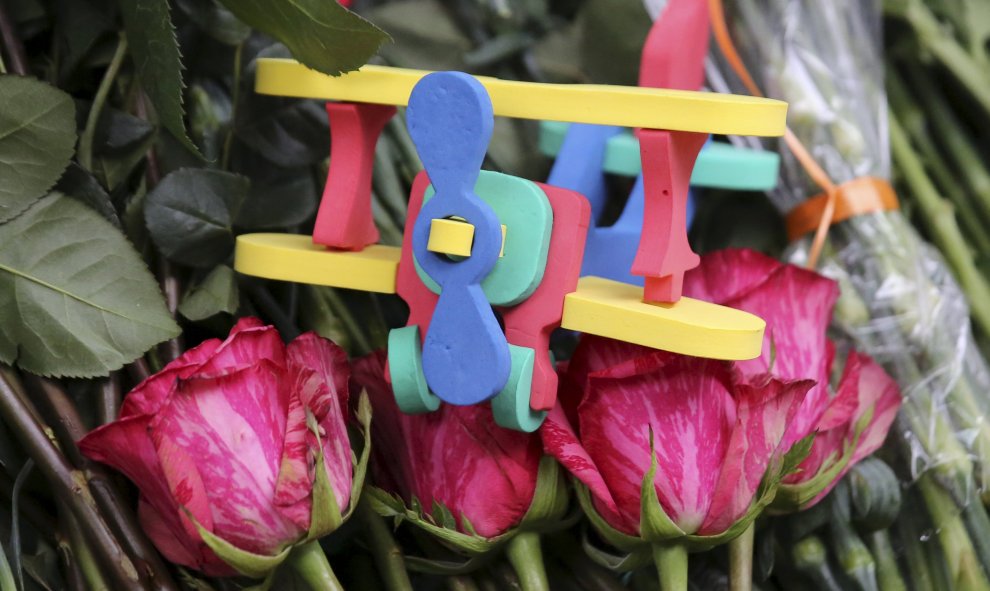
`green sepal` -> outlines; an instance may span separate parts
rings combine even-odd
[[[275,580],[276,575],[278,571],[277,569],[272,569],[265,577],[262,581],[255,585],[243,588],[239,591],[269,591]]]
[[[650,543],[640,538],[624,533],[612,527],[594,508],[589,489],[582,482],[574,481],[576,496],[583,511],[598,534],[607,542],[614,547],[624,552],[633,553],[644,547],[649,551]]]
[[[789,513],[802,510],[833,482],[834,482],[848,465],[851,460],[862,434],[871,422],[875,409],[874,405],[856,423],[853,437],[851,441],[846,441],[841,452],[832,454],[823,462],[822,467],[815,476],[803,482],[796,484],[781,483],[775,499],[771,506],[772,511]],[[812,449],[809,443],[807,453],[789,470],[785,467],[781,478],[794,471]],[[811,434],[793,447],[792,451],[803,442],[813,436]]]
[[[343,523],[343,519],[338,501],[331,485],[328,472],[326,468],[322,442],[320,437],[319,426],[312,412],[307,408],[305,412],[307,425],[316,438],[317,444],[317,451],[315,461],[315,469],[314,484],[311,497],[311,513],[310,526],[305,541],[315,540],[334,531]]]
[[[654,434],[651,426],[649,430],[651,463],[649,471],[644,475],[641,486],[641,501],[640,532],[642,539],[652,542],[660,542],[683,537],[686,533],[675,524],[665,512],[660,504],[655,485],[655,478],[658,466],[654,444]]]
[[[226,563],[243,575],[254,578],[261,578],[266,577],[287,558],[293,547],[288,546],[276,555],[266,555],[256,554],[239,548],[227,541],[217,536],[202,526],[188,510],[183,506],[185,514],[195,526],[202,539],[213,552]]]
[[[543,456],[540,461],[533,498],[530,506],[522,518],[518,527],[519,530],[545,533],[558,529],[568,509],[569,503],[569,491],[566,478],[557,461],[552,456]]]
[[[393,519],[395,528],[405,521],[428,532],[453,549],[465,553],[470,559],[464,563],[456,563],[419,558],[407,557],[407,565],[415,570],[438,574],[459,574],[475,568],[483,562],[474,560],[499,549],[517,534],[524,531],[528,532],[547,533],[573,524],[575,520],[565,518],[568,507],[568,492],[566,479],[555,459],[545,455],[540,461],[533,499],[529,508],[518,526],[491,538],[480,536],[465,515],[459,515],[460,525],[467,533],[457,530],[458,521],[448,507],[436,501],[427,514],[419,500],[414,498],[407,504],[401,497],[373,486],[368,487],[366,497],[373,510],[381,516]]]
[[[467,574],[475,571],[491,562],[495,555],[490,553],[473,556],[461,562],[426,558],[414,556],[404,556],[406,567],[412,571],[428,574],[447,576],[454,576]]]
[[[366,497],[374,511],[384,517],[393,517],[397,525],[404,521],[408,522],[428,532],[444,543],[471,556],[475,556],[488,553],[504,544],[510,536],[514,534],[514,530],[492,538],[467,534],[438,525],[434,517],[424,512],[419,502],[415,498],[408,508],[402,498],[374,486],[367,486]]]
[[[652,552],[649,543],[643,543],[637,550],[621,555],[613,554],[594,545],[587,535],[587,528],[582,529],[582,547],[586,555],[597,564],[614,572],[628,572],[652,564]]]
[[[366,478],[372,446],[371,437],[372,406],[366,390],[362,390],[358,404],[357,418],[362,431],[363,441],[361,454],[354,463],[350,506],[343,516],[344,522],[348,519],[356,508],[361,497]]]

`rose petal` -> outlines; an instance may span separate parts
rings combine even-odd
[[[176,536],[174,531],[166,519],[149,503],[141,496],[138,503],[138,518],[142,528],[165,558],[171,562],[199,570],[210,576],[224,577],[238,575],[237,571],[225,563],[201,542],[191,547],[186,536]]]
[[[319,378],[318,383],[326,384],[327,388],[320,390],[318,397],[316,391],[302,390],[301,394],[304,403],[311,409],[318,421],[322,421],[326,415],[330,404],[336,402],[341,416],[347,416],[350,369],[346,352],[334,343],[311,332],[299,336],[287,346],[287,356],[290,364],[294,364],[314,370]]]
[[[651,466],[649,430],[652,426],[658,465],[655,483],[661,505],[669,517],[688,534],[696,531],[709,509],[721,466],[725,456],[732,424],[729,372],[726,363],[672,355],[664,365],[657,364],[649,374],[643,366],[632,376],[616,378],[613,373],[621,376],[627,373],[626,367],[610,368],[591,374],[589,390],[579,409],[581,438],[588,453],[599,468],[626,522],[625,532],[638,530],[642,479]]]
[[[266,554],[276,553],[284,543],[297,539],[302,532],[297,526],[281,516],[272,505],[275,493],[276,472],[280,465],[289,404],[288,385],[280,380],[281,371],[273,364],[263,360],[255,366],[212,378],[198,378],[180,381],[173,396],[151,424],[150,433],[160,454],[174,446],[192,459],[181,473],[197,470],[202,479],[214,523],[212,532],[245,550]]]
[[[725,249],[703,255],[699,266],[687,272],[684,278],[683,294],[690,297],[720,304],[742,297],[761,284],[772,274],[781,268],[784,264],[773,258],[751,249]]]
[[[503,429],[495,425],[489,408],[483,405],[465,406],[442,405],[437,412],[419,415],[406,415],[400,412],[384,379],[384,357],[376,354],[355,362],[355,381],[369,392],[374,414],[373,428],[374,448],[373,474],[378,485],[399,494],[409,502],[416,497],[429,513],[435,501],[445,505],[458,520],[459,529],[463,530],[465,517],[480,535],[491,538],[518,524],[532,502],[541,452],[540,442],[536,435]]]
[[[169,363],[159,372],[142,381],[125,397],[122,406],[120,416],[122,418],[140,414],[154,414],[159,410],[171,393],[177,379],[189,377],[204,363],[212,356],[221,343],[220,339],[209,339],[188,350],[178,358]]]
[[[153,508],[158,518],[157,526],[167,529],[170,537],[181,541],[182,548],[173,549],[175,553],[195,556],[200,542],[198,532],[185,521],[173,494],[157,452],[148,434],[148,428],[151,418],[146,416],[132,416],[103,426],[91,432],[78,443],[83,454],[92,459],[111,466],[125,475],[138,487],[143,502]],[[207,513],[202,520],[203,526],[212,530],[212,517]],[[165,553],[164,545],[157,546]]]
[[[724,531],[745,514],[772,458],[784,452],[788,448],[781,449],[783,437],[814,382],[807,380],[784,382],[775,379],[760,385],[736,384],[734,398],[736,402],[737,417],[711,505],[711,510],[698,531],[699,535],[714,535]]]
[[[882,445],[899,409],[902,402],[901,392],[896,382],[867,354],[856,353],[861,365],[859,384],[860,394],[860,407],[855,416],[857,420],[865,414],[870,406],[874,407],[869,426],[861,435],[851,465],[874,452]]]
[[[195,373],[195,377],[213,377],[232,373],[256,364],[262,360],[266,360],[281,368],[286,367],[286,348],[278,332],[274,327],[261,325],[257,319],[243,318],[235,326],[226,340],[218,347],[214,353]]]
[[[281,512],[301,529],[308,530],[311,519],[311,496],[313,485],[313,451],[309,439],[310,432],[307,426],[305,407],[298,395],[294,393],[289,401],[282,457],[277,480],[274,502]]]
[[[636,526],[631,527],[628,521],[619,514],[617,506],[599,470],[577,437],[568,419],[560,405],[556,405],[548,414],[539,430],[545,454],[552,456],[571,474],[588,487],[597,510],[606,521],[614,527],[624,530],[628,533],[635,533]]]

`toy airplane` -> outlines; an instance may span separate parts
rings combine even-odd
[[[686,241],[685,206],[688,183],[698,152],[710,133],[767,136],[783,135],[787,104],[779,101],[729,95],[635,87],[545,84],[509,81],[451,72],[431,72],[370,66],[334,79],[289,60],[260,60],[255,90],[267,94],[341,101],[328,104],[332,135],[331,166],[312,237],[286,234],[253,234],[238,236],[234,267],[241,273],[274,279],[401,295],[411,308],[407,326],[389,333],[389,375],[399,407],[408,413],[433,411],[443,402],[469,405],[491,399],[495,419],[501,426],[533,432],[556,400],[557,378],[549,353],[549,335],[557,326],[680,353],[719,359],[750,359],[760,354],[765,323],[752,314],[680,296],[683,274],[699,262]],[[480,169],[496,115],[638,128],[645,190],[643,223],[633,273],[644,278],[645,288],[596,277],[579,278],[591,208],[580,193]],[[412,187],[402,248],[379,245],[371,213],[370,180],[375,140],[396,106],[406,106],[409,131],[425,168]]]
[[[631,273],[644,211],[644,180],[640,158],[640,146],[635,134],[619,127],[542,121],[539,145],[543,154],[557,157],[547,183],[582,193],[591,203],[592,215],[581,274],[604,277],[643,286],[644,278]],[[648,87],[689,90],[698,90],[703,80],[704,62],[707,51],[710,21],[707,2],[694,0],[670,0],[650,30],[641,53],[639,85]],[[768,190],[776,186],[779,158],[776,153],[742,149],[708,140],[697,158],[690,179],[691,185],[743,190]],[[606,173],[636,177],[636,182],[620,216],[610,227],[599,224],[606,201]],[[686,226],[691,227],[694,211],[694,196],[689,192],[686,208]]]

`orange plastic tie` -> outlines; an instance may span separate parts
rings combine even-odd
[[[824,200],[821,207],[816,212],[820,217],[815,225],[816,229],[815,237],[810,250],[807,264],[808,268],[816,267],[829,228],[832,224],[832,218],[836,211],[839,191],[827,174],[818,164],[797,137],[787,127],[784,137],[786,144],[809,176],[824,192]],[[756,96],[764,96],[750,74],[733,43],[726,22],[722,0],[709,0],[709,5],[713,32],[719,47],[732,69],[751,93]]]
[[[831,221],[833,225],[855,216],[882,211],[895,210],[900,207],[894,190],[886,180],[873,177],[861,177],[840,185],[835,192],[836,199]],[[786,217],[786,223],[788,238],[793,241],[818,228],[820,220],[823,216],[823,209],[827,206],[828,194],[822,193],[807,200],[790,211]]]

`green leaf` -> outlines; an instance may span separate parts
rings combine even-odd
[[[0,223],[18,215],[47,193],[61,176],[73,155],[76,138],[76,127],[73,101],[69,95],[47,84],[32,78],[0,74],[0,179]]]
[[[229,45],[237,45],[243,42],[250,35],[251,29],[226,9],[216,0],[176,0],[176,4],[185,14],[189,16],[191,21],[216,40]]]
[[[189,266],[209,268],[225,260],[233,250],[234,240],[232,224],[249,187],[249,180],[243,176],[216,170],[194,169],[181,169],[166,176],[147,197],[144,211],[147,227],[156,246],[170,259]]]
[[[257,70],[257,58],[288,57],[286,49],[280,45],[273,45],[262,50],[249,64],[241,98],[236,115],[235,135],[247,146],[269,161],[286,168],[308,166],[328,158],[330,143],[329,123],[324,103],[318,101],[291,99],[261,95],[253,92],[255,77]],[[249,160],[238,164],[252,166]]]
[[[108,221],[118,228],[122,228],[120,219],[108,194],[94,177],[74,161],[68,167],[56,185],[55,190],[81,201],[96,211]]]
[[[197,321],[206,319],[222,312],[232,314],[236,312],[239,304],[239,296],[235,273],[231,268],[225,265],[219,265],[208,274],[204,280],[185,295],[178,308],[179,312],[189,320]]]
[[[118,0],[130,49],[142,87],[156,110],[160,123],[174,135],[188,149],[199,156],[199,151],[187,136],[184,124],[182,66],[179,49],[166,0]]]
[[[188,94],[190,100],[189,111],[189,127],[190,135],[201,149],[205,156],[212,161],[217,161],[221,158],[223,146],[227,131],[231,124],[233,108],[231,99],[226,90],[214,80],[208,79],[191,85]]]
[[[282,169],[267,165],[257,167],[258,175],[251,175],[251,187],[235,221],[236,226],[247,229],[267,229],[286,228],[302,224],[314,215],[320,198],[319,190],[311,170],[303,167],[290,169]]]
[[[116,8],[111,0],[54,0],[53,7],[58,17],[55,21],[55,31],[60,42],[58,62],[60,78],[65,78],[72,73],[101,37],[113,31],[116,12]]]
[[[24,370],[47,376],[91,377],[105,375],[138,357],[155,344],[178,335],[180,330],[168,314],[157,285],[143,262],[123,235],[96,212],[75,200],[55,193],[42,199],[17,218],[0,226],[0,324],[5,328],[0,334],[0,360],[7,363],[17,362]]]
[[[110,191],[114,192],[131,174],[139,164],[143,162],[155,137],[155,127],[145,120],[114,108],[104,107],[99,116],[94,136],[93,150],[95,155],[93,172]],[[91,106],[83,101],[77,101],[77,109],[80,114],[87,114]]]
[[[299,61],[311,68],[333,76],[356,69],[365,64],[390,37],[374,25],[332,0],[222,0],[223,4],[238,18],[252,27],[270,35],[285,44]]]

